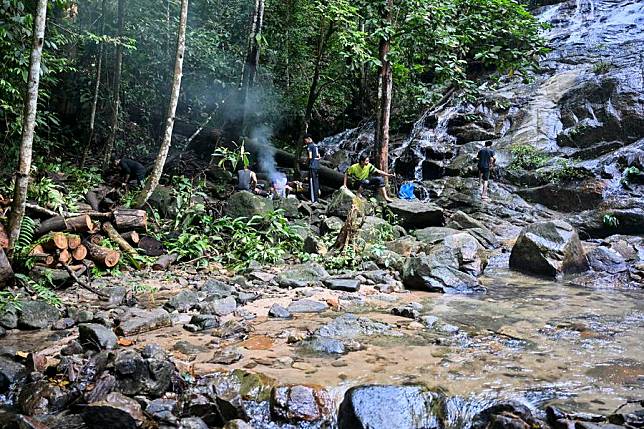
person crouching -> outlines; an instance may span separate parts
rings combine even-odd
[[[359,196],[364,188],[376,189],[386,202],[393,202],[388,196],[386,190],[384,177],[395,177],[395,174],[390,174],[380,170],[370,163],[369,155],[361,154],[359,158],[359,162],[350,166],[345,172],[343,184],[346,188],[348,183],[352,189],[356,189]],[[374,174],[380,175],[375,176]]]

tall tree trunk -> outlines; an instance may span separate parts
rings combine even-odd
[[[116,48],[115,61],[115,69],[113,90],[114,92],[113,96],[114,98],[111,122],[111,132],[108,138],[103,161],[104,165],[108,164],[111,158],[117,134],[119,122],[120,106],[120,92],[123,52],[123,46],[119,43]],[[124,20],[126,0],[118,0],[117,13],[118,38],[122,37],[124,32]]]
[[[101,81],[102,65],[104,46],[102,42],[99,47],[99,51],[97,55],[96,77],[95,81],[93,99],[91,107],[89,126],[89,136],[80,165],[81,170],[85,165],[86,161],[93,143],[95,134],[95,120],[98,101]],[[102,0],[101,9],[101,17],[100,34],[103,35],[105,26],[106,0]]]
[[[393,85],[393,80],[391,63],[388,57],[390,49],[390,41],[385,31],[385,35],[381,38],[379,46],[379,57],[381,64],[379,72],[378,111],[376,133],[376,156],[378,168],[388,173],[389,126]],[[392,23],[393,0],[387,0],[387,4],[383,12],[384,25],[389,27]]]
[[[170,147],[171,143],[176,111],[181,87],[183,60],[185,51],[187,18],[188,12],[188,0],[182,0],[177,41],[176,58],[174,70],[173,81],[165,124],[164,137],[152,171],[143,190],[138,195],[136,203],[137,207],[142,207],[146,202],[159,183]]]
[[[323,61],[326,50],[327,44],[329,40],[335,31],[336,27],[334,22],[330,22],[325,29],[325,18],[322,16],[318,38],[318,43],[314,71],[309,89],[306,105],[296,148],[296,153],[297,157],[294,167],[299,174],[299,163],[296,161],[302,156],[303,148],[302,142],[305,135],[308,131],[315,104],[320,94],[320,81]]]
[[[30,67],[28,75],[27,90],[24,103],[22,136],[19,157],[19,166],[16,176],[12,209],[9,221],[9,258],[11,258],[21,229],[21,224],[24,217],[27,194],[32,158],[32,148],[36,118],[42,49],[44,42],[47,7],[47,0],[38,0],[34,20],[32,50],[30,58]]]
[[[262,31],[264,12],[264,0],[255,0],[255,6],[253,11],[248,45],[247,56],[245,64],[243,76],[242,91],[243,115],[242,132],[244,134],[248,125],[247,120],[249,108],[249,99],[250,89],[254,87],[255,83],[260,56],[260,49],[259,40]]]

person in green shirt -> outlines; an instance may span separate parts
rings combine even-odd
[[[359,158],[359,162],[350,166],[345,172],[344,179],[344,186],[350,185],[352,189],[357,189],[358,196],[366,186],[366,188],[377,189],[380,195],[388,202],[392,202],[392,200],[388,197],[383,177],[377,176],[373,176],[374,173],[386,177],[395,177],[395,174],[390,174],[378,169],[373,165],[370,162],[368,155],[362,154]]]

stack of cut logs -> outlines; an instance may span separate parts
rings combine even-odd
[[[36,276],[45,275],[53,276],[53,281],[70,279],[72,270],[77,276],[94,264],[103,268],[111,268],[117,265],[123,253],[138,254],[137,247],[141,250],[141,254],[157,256],[163,253],[161,244],[156,240],[147,236],[139,236],[138,231],[145,231],[147,226],[147,216],[145,210],[127,209],[117,209],[108,213],[92,212],[71,217],[55,216],[43,221],[34,234],[38,243],[29,254],[37,260],[32,273]],[[104,238],[108,238],[114,243],[120,248],[115,250],[101,245]]]

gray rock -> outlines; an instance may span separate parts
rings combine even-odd
[[[168,302],[164,306],[165,310],[171,311],[176,310],[180,312],[186,312],[190,310],[195,307],[199,303],[199,299],[198,295],[194,292],[190,290],[182,290],[177,294],[170,298]]]
[[[322,302],[305,299],[299,299],[301,300],[294,301],[290,303],[287,309],[290,313],[319,313],[327,310],[328,306],[327,304]]]
[[[258,299],[259,295],[255,293],[240,292],[237,296],[237,303],[238,301],[240,305],[245,305]]]
[[[396,307],[392,308],[391,313],[392,314],[396,316],[412,319],[418,319],[420,316],[420,312],[416,309],[412,307],[408,306],[403,306],[405,307]]]
[[[344,342],[340,340],[334,338],[324,337],[316,337],[302,342],[302,346],[306,349],[317,353],[334,354],[346,354],[347,352]]]
[[[198,328],[198,330],[205,330],[217,328],[220,326],[220,321],[218,317],[214,315],[206,314],[201,314],[197,315],[193,315],[191,319],[189,324],[194,326]],[[188,325],[183,325],[187,330],[191,330],[185,327]]]
[[[27,301],[21,303],[20,313],[18,321],[18,326],[23,329],[41,329],[51,326],[55,321],[59,319],[60,314],[57,308],[43,301]]]
[[[300,217],[299,209],[300,203],[298,199],[289,197],[287,198],[273,200],[274,210],[280,209],[284,211],[284,216],[289,219],[294,219]]]
[[[155,399],[148,404],[146,408],[146,413],[152,416],[155,420],[160,421],[166,422],[171,424],[176,422],[177,418],[174,414],[177,410],[177,401],[170,399]]]
[[[328,279],[324,281],[324,286],[331,290],[335,290],[351,292],[355,292],[359,291],[361,282],[357,279]]]
[[[10,304],[5,307],[4,312],[0,316],[0,326],[1,326],[7,329],[13,329],[17,328],[18,324],[18,310],[12,305]]]
[[[559,220],[552,221],[535,223],[523,229],[512,249],[510,260],[510,267],[522,272],[555,278],[564,274],[584,272],[590,267],[583,247],[576,231],[570,224]]]
[[[97,350],[106,349],[114,349],[117,345],[117,337],[112,330],[100,324],[88,323],[88,324],[79,324],[79,342],[84,348]]]
[[[611,274],[615,274],[627,271],[628,267],[624,258],[616,251],[610,248],[599,246],[590,251],[588,254],[588,258],[590,266],[594,271],[605,272]]]
[[[362,336],[381,335],[387,335],[392,333],[391,326],[381,322],[374,321],[366,317],[359,317],[350,313],[346,313],[334,319],[329,323],[318,328],[315,334],[320,337],[327,337],[341,339],[355,339]]]
[[[129,308],[123,315],[119,317],[120,322],[117,328],[118,335],[129,336],[151,331],[172,325],[172,321],[168,312],[160,308],[158,308],[151,310],[146,310],[135,308]]]
[[[69,329],[75,325],[75,320],[71,318],[62,318],[58,320],[51,326],[52,330],[64,330]]]
[[[319,423],[331,420],[331,412],[334,408],[330,395],[325,389],[318,385],[287,385],[283,386],[277,386],[271,390],[270,407],[271,415],[279,420],[296,424],[300,422],[314,422]]]
[[[426,203],[419,201],[410,201],[398,199],[387,205],[398,218],[400,225],[406,228],[423,228],[433,226],[442,226],[445,222],[443,209],[431,203]]]
[[[443,427],[442,416],[447,415],[442,394],[428,390],[423,386],[410,385],[406,386],[369,385],[354,387],[346,392],[338,413],[338,429],[358,429],[381,428],[412,429],[420,428],[429,429],[438,429]]]
[[[338,234],[344,225],[344,221],[338,217],[332,216],[326,218],[321,222],[320,229],[321,234]]]
[[[354,199],[358,197],[349,189],[342,187],[332,195],[327,208],[327,216],[336,216],[342,218],[346,218],[352,206]],[[370,203],[363,199],[358,200],[358,207],[361,215],[369,215],[373,213],[373,208]]]
[[[436,244],[441,242],[448,236],[460,233],[461,231],[453,228],[441,227],[428,227],[421,229],[417,230],[413,233],[417,239],[427,245],[431,245]]]
[[[84,351],[83,347],[81,345],[78,341],[74,340],[73,340],[66,346],[61,349],[61,355],[66,356],[70,356],[83,353]]]
[[[0,326],[0,338],[6,336],[6,329],[4,327]]]
[[[6,357],[0,356],[0,393],[6,392],[10,386],[23,380],[27,377],[28,371],[25,366]]]
[[[208,299],[221,299],[230,296],[234,293],[234,288],[230,285],[218,280],[214,279],[209,279],[203,284],[201,288],[201,292],[205,293]]]
[[[214,353],[212,358],[208,361],[209,363],[224,364],[231,364],[236,362],[242,359],[244,355],[241,348],[232,348],[219,349]]]
[[[231,296],[221,299],[216,299],[208,302],[204,302],[200,304],[200,309],[201,313],[215,315],[220,316],[224,316],[230,314],[234,312],[237,306],[236,300]]]
[[[273,201],[267,198],[255,195],[247,191],[241,191],[232,195],[228,200],[224,213],[228,216],[235,218],[243,217],[250,218],[256,215],[263,215],[273,211]]]
[[[141,407],[137,401],[120,393],[113,392],[108,394],[105,400],[96,402],[89,405],[83,409],[82,417],[85,424],[89,429],[103,429],[107,427],[125,429],[134,429],[142,423],[145,419]]]
[[[275,303],[276,304],[273,304],[269,310],[268,315],[269,317],[276,318],[287,319],[291,319],[292,317],[291,313],[285,308],[279,304]]]
[[[180,420],[178,425],[178,429],[208,429],[208,425],[199,417],[187,417],[189,418],[184,418]]]
[[[329,275],[325,269],[320,265],[314,262],[310,262],[293,266],[279,274],[276,278],[277,283],[282,287],[290,287],[297,288],[315,285],[329,277]]]

